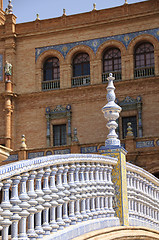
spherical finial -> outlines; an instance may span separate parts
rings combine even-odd
[[[27,147],[25,141],[26,141],[25,136],[26,135],[22,135],[21,140],[21,149],[26,149]]]
[[[13,14],[13,7],[11,3],[11,0],[9,0],[8,9],[8,14]]]
[[[125,0],[125,4],[128,4],[127,0]]]
[[[128,126],[127,129],[127,133],[126,137],[131,136],[133,136],[133,130],[132,132],[131,122],[128,122],[127,125]]]
[[[93,3],[93,10],[96,10],[96,3]]]

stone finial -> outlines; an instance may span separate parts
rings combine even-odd
[[[126,137],[133,136],[133,130],[132,132],[131,122],[128,122],[127,125],[128,126],[127,129],[127,133]]]
[[[8,8],[5,9],[5,14],[8,15]]]
[[[125,0],[125,4],[128,4],[127,0]]]
[[[79,142],[77,135],[77,128],[74,128],[73,133],[72,143],[73,142]]]
[[[26,141],[25,136],[26,135],[22,135],[21,140],[21,149],[26,149],[27,147],[25,141]]]
[[[8,14],[13,14],[13,7],[11,3],[11,0],[9,0],[8,9]]]
[[[40,20],[39,15],[40,14],[36,14],[36,20]]]
[[[96,3],[93,3],[93,10],[96,10]]]
[[[107,126],[109,130],[109,134],[107,135],[107,139],[105,142],[105,147],[109,148],[110,147],[119,147],[120,145],[120,140],[116,138],[118,137],[115,131],[118,126],[118,125],[116,122],[116,121],[119,117],[119,114],[121,111],[122,110],[120,106],[118,106],[115,102],[115,98],[116,98],[114,90],[115,90],[115,88],[113,84],[113,80],[115,79],[112,75],[112,73],[110,73],[108,79],[107,77],[108,82],[107,91],[107,99],[108,103],[102,108],[102,112],[104,113],[104,117],[108,120]]]
[[[66,16],[66,9],[63,9],[63,16]]]

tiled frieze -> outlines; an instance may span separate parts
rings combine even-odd
[[[67,54],[73,47],[81,45],[85,45],[88,46],[96,53],[100,45],[107,41],[112,40],[116,40],[122,42],[125,46],[127,48],[130,42],[136,37],[143,34],[147,34],[151,35],[155,37],[159,40],[159,28],[154,28],[156,29],[152,29],[141,31],[124,34],[112,36],[105,37],[101,38],[93,39],[82,41],[75,42],[71,43],[62,44],[58,45],[46,46],[38,48],[35,49],[35,58],[36,62],[38,58],[43,52],[50,50],[56,50],[60,52],[64,57],[65,58]]]

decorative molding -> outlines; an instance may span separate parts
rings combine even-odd
[[[51,144],[51,134],[50,130],[51,126],[51,120],[56,119],[66,118],[67,120],[67,126],[68,124],[67,133],[68,140],[67,145],[70,145],[71,143],[72,134],[71,129],[71,115],[72,117],[71,105],[69,104],[65,107],[61,106],[63,105],[58,105],[54,108],[56,109],[51,110],[50,107],[47,107],[45,111],[46,111],[46,115],[47,125],[47,146],[50,146]]]
[[[153,36],[159,40],[159,28],[154,28],[156,29],[152,29],[141,31],[124,34],[112,36],[105,37],[101,38],[93,39],[71,43],[62,44],[58,45],[47,46],[38,48],[35,48],[35,59],[37,62],[38,57],[44,52],[49,50],[52,49],[59,51],[64,57],[65,58],[68,52],[74,47],[80,45],[84,45],[88,46],[96,53],[99,47],[102,44],[107,41],[112,40],[116,40],[122,42],[127,49],[129,44],[135,37],[136,37],[143,34],[148,34]]]
[[[117,99],[116,98],[116,103],[120,105],[118,106],[121,106],[123,112],[124,111],[136,110],[137,112],[138,117],[137,118],[137,127],[138,137],[142,138],[141,137],[143,136],[142,127],[142,100],[141,96],[139,96],[135,99],[131,98],[132,97],[127,96],[124,100],[120,101]],[[118,128],[117,131],[119,131]]]

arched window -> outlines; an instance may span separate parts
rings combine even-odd
[[[90,84],[90,59],[88,54],[86,53],[80,53],[76,55],[73,60],[73,72],[72,85],[73,87],[77,86],[88,85]]]
[[[109,75],[109,73],[113,73],[113,75],[115,78],[115,80],[120,80],[122,78],[121,73],[121,53],[119,49],[117,48],[110,48],[106,50],[103,55],[103,67],[102,82],[106,82],[106,80]]]
[[[143,42],[136,46],[134,54],[134,62],[135,66],[134,77],[136,78],[140,78],[145,77],[154,76],[154,48],[152,44],[148,42]]]
[[[60,70],[59,59],[55,57],[50,57],[52,58],[48,58],[44,63],[43,68],[43,78],[42,89],[45,90],[57,89],[60,88]]]

